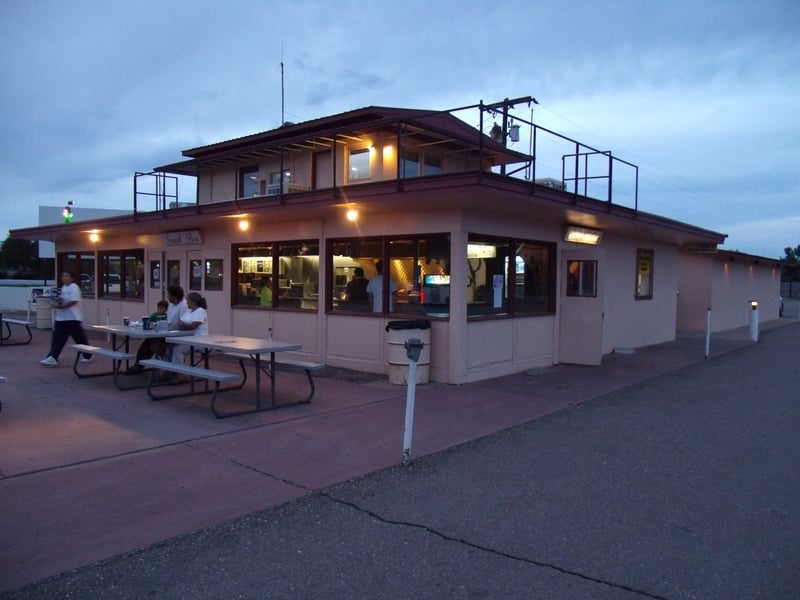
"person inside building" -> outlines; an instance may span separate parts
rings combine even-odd
[[[378,260],[375,264],[376,274],[368,283],[366,290],[369,296],[373,312],[383,312],[383,293],[382,289],[383,285],[383,260]],[[397,291],[397,286],[389,277],[389,313],[394,309],[393,303],[394,297]]]
[[[259,295],[259,305],[266,307],[271,307],[273,303],[272,286],[272,280],[270,276],[266,276],[262,278],[261,285],[261,289]]]
[[[354,276],[347,284],[345,290],[345,300],[355,303],[369,303],[369,296],[367,292],[368,281],[364,275],[364,269],[360,267],[356,267],[354,270]]]

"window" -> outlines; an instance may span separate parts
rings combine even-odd
[[[99,295],[105,298],[111,298],[143,300],[144,286],[144,253],[142,249],[136,250],[126,250],[102,252],[99,257],[100,263],[99,276],[100,280]]]
[[[330,287],[327,306],[330,311],[381,315],[395,313],[433,317],[448,317],[450,297],[450,240],[447,234],[427,234],[398,237],[356,238],[329,241],[328,262]]]
[[[360,149],[351,149],[349,155],[349,162],[348,181],[351,182],[365,180],[369,180],[371,176],[370,173],[370,157],[371,153],[370,148],[362,148]]]
[[[190,259],[189,264],[190,273],[189,282],[189,290],[194,291],[202,291],[202,285],[203,273],[202,260],[198,258],[199,259]]]
[[[150,289],[161,289],[161,260],[150,260]]]
[[[654,250],[638,249],[636,256],[637,269],[636,276],[636,280],[635,299],[652,299],[653,295],[653,270]]]
[[[240,171],[240,190],[239,197],[244,198],[258,196],[259,194],[259,166],[251,166],[253,167],[242,168]]]
[[[223,259],[208,259],[204,261],[205,268],[204,266],[205,290],[208,291],[223,291]]]
[[[237,289],[233,305],[304,310],[317,310],[319,303],[319,243],[315,241],[261,242],[237,245],[233,249],[234,259],[237,266]]]
[[[596,297],[597,293],[597,261],[569,260],[567,264],[566,289],[566,295],[576,297]]]
[[[281,177],[281,172],[278,171],[270,173],[269,184],[266,190],[266,195],[278,195],[282,193],[287,193],[289,189],[288,185],[291,181],[291,171],[287,169],[283,171],[283,177]]]
[[[95,257],[94,253],[86,252],[81,253],[69,253],[59,254],[58,259],[59,266],[57,272],[59,274],[66,271],[74,274],[75,282],[79,284],[82,296],[86,298],[93,298],[95,295]]]
[[[427,175],[437,175],[442,173],[442,161],[440,157],[427,154],[421,155],[417,152],[411,151],[407,151],[401,160],[400,169],[400,174],[401,178],[409,178]]]
[[[554,311],[555,247],[553,243],[501,238],[492,238],[476,235],[470,235],[467,247],[467,315],[473,317],[492,315],[504,315],[509,316],[544,313],[551,315]]]

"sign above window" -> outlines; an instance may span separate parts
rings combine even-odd
[[[599,230],[581,227],[572,226],[568,226],[565,228],[564,241],[568,242],[592,245],[599,245],[602,239],[603,232]]]

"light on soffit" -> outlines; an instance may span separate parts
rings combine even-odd
[[[353,209],[349,209],[346,214],[347,221],[354,222],[358,220],[359,214],[357,210]]]
[[[249,228],[249,221],[246,219],[240,219],[238,223],[238,226],[241,231],[247,231]]]

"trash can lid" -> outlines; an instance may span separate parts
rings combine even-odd
[[[400,320],[396,321],[389,321],[386,326],[386,331],[393,330],[422,329],[420,330],[430,329],[430,321],[426,320]]]

